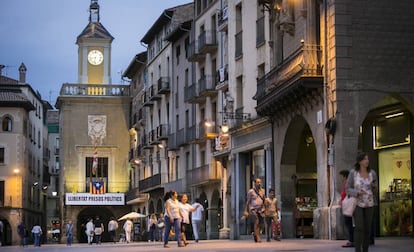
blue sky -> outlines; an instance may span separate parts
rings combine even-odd
[[[77,51],[76,38],[88,24],[90,0],[0,0],[0,64],[5,65],[2,74],[11,78],[18,79],[18,68],[23,61],[27,68],[26,80],[34,89],[39,91],[43,99],[48,101],[54,106],[58,94],[63,83],[77,83]],[[121,72],[127,68],[134,55],[145,50],[140,41],[159,16],[164,9],[191,2],[190,0],[99,0],[100,10],[100,21],[115,39],[112,44],[112,63],[111,74],[113,84],[129,84],[121,81]]]

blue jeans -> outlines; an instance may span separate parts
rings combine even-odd
[[[180,233],[181,235],[180,224],[180,219],[174,219],[173,223],[171,223],[170,219],[167,214],[166,216],[165,214],[165,224],[164,241],[164,245],[166,245],[168,244],[168,240],[171,227],[174,226],[174,230],[176,238],[178,244],[181,244],[181,240]]]
[[[192,220],[192,225],[193,233],[195,241],[198,241],[199,239],[199,230],[201,222],[201,220]]]
[[[34,246],[40,246],[40,233],[34,233]]]
[[[67,236],[67,244],[68,246],[72,245],[73,239],[73,235],[70,233],[68,233]]]

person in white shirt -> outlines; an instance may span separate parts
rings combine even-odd
[[[193,208],[197,208],[196,209],[193,213],[192,211],[192,226],[195,242],[198,243],[199,239],[199,230],[201,222],[203,218],[203,214],[204,208],[201,204],[200,205],[199,198],[197,198],[196,197],[195,202],[192,206]]]
[[[193,207],[189,204],[188,203],[188,196],[187,194],[183,194],[181,198],[180,206],[180,210],[183,218],[181,224],[181,238],[185,246],[186,245],[190,244],[187,241],[186,234],[190,229],[190,215],[189,217],[190,212],[194,212],[199,206],[200,205],[195,205],[197,206]]]
[[[90,217],[86,225],[86,229],[85,232],[87,236],[88,240],[88,244],[91,245],[92,245],[93,240],[94,236],[94,228],[93,219],[91,218]]]
[[[133,225],[132,221],[129,219],[127,219],[123,226],[124,232],[125,230],[125,235],[126,241],[128,244],[131,240],[131,236]]]
[[[41,227],[37,224],[35,224],[32,229],[32,231],[31,231],[34,237],[34,246],[40,247],[40,236],[42,235],[42,231]]]
[[[111,217],[109,222],[108,225],[108,231],[110,235],[110,240],[114,243],[116,243],[116,231],[118,228],[118,223],[115,219],[114,217]]]

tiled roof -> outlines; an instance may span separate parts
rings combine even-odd
[[[112,36],[105,28],[100,22],[90,22],[84,29],[81,34],[77,37],[77,41],[84,39],[107,39],[111,41],[114,39]]]
[[[35,107],[34,106],[26,96],[26,95],[22,93],[20,89],[2,89],[0,86],[0,107],[22,107],[29,111],[35,109]]]

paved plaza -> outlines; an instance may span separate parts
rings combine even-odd
[[[346,241],[336,240],[296,239],[287,239],[280,242],[273,241],[269,242],[255,243],[250,240],[215,240],[201,241],[196,245],[192,240],[187,247],[182,248],[178,248],[176,242],[169,242],[170,248],[164,248],[161,242],[152,243],[144,242],[128,243],[119,243],[115,244],[107,243],[100,245],[74,244],[69,247],[63,244],[46,244],[39,248],[32,245],[25,247],[13,246],[1,247],[0,252],[28,251],[60,252],[79,251],[97,251],[98,246],[100,251],[109,252],[164,251],[186,251],[209,252],[217,251],[218,252],[228,252],[253,251],[268,252],[283,251],[298,252],[302,251],[311,252],[331,251],[348,252],[353,252],[354,248],[342,248],[341,246]],[[388,251],[399,252],[410,252],[414,250],[414,238],[378,238],[375,245],[371,246],[369,252],[384,252]]]

